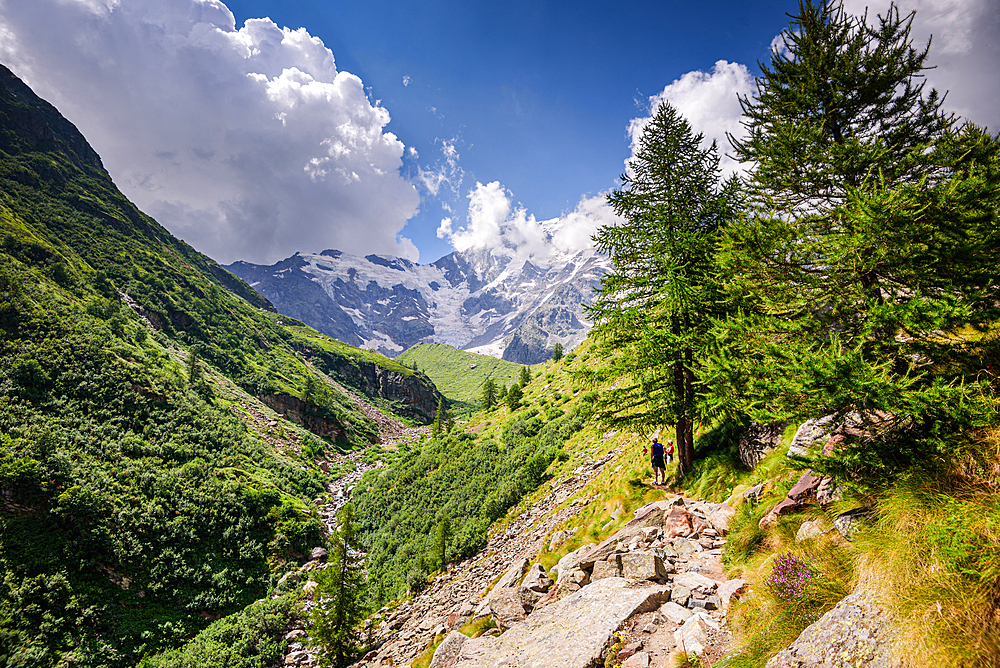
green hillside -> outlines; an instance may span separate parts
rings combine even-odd
[[[425,372],[439,390],[451,401],[478,402],[481,396],[482,388],[487,379],[492,378],[497,385],[509,386],[518,378],[522,365],[489,356],[464,351],[445,344],[433,343],[425,343],[412,346],[397,357],[394,361],[409,367],[415,367],[421,371]],[[541,365],[528,366],[535,372]]]
[[[390,375],[406,395],[374,397],[385,409],[398,408],[425,422],[434,413],[436,391],[424,377],[383,357],[338,344],[279,314],[250,288],[137,210],[115,187],[98,157],[75,127],[0,66],[0,587],[0,665],[129,666],[144,656],[180,644],[213,619],[234,612],[263,596],[282,573],[302,562],[312,547],[323,543],[323,529],[311,501],[325,492],[328,477],[315,462],[327,449],[366,446],[378,438],[378,428],[330,378],[365,395]]]

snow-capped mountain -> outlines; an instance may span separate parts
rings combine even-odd
[[[567,350],[582,340],[590,327],[582,308],[592,301],[592,292],[609,266],[608,259],[591,250],[548,258],[544,262],[513,258],[483,250],[456,251],[426,266],[395,257],[376,255],[357,257],[331,249],[317,254],[298,254],[269,267],[239,261],[226,267],[268,298],[279,311],[348,344],[371,348],[392,358],[417,342],[436,342],[521,363],[536,363],[547,360],[556,341]]]

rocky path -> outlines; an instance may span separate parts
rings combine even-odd
[[[486,589],[514,563],[534,558],[547,543],[547,538],[555,527],[575,515],[591,501],[581,497],[563,508],[552,511],[578,492],[600,472],[602,468],[618,454],[619,448],[600,459],[586,462],[576,469],[572,475],[553,484],[551,491],[509,524],[505,531],[490,537],[485,547],[474,558],[451,565],[447,572],[434,579],[426,589],[394,610],[385,607],[379,612],[385,617],[373,630],[380,646],[358,665],[403,665],[423,651],[435,636],[464,624],[475,612]]]

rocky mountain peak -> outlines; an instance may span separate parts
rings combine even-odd
[[[298,253],[269,267],[238,261],[227,268],[248,282],[281,311],[351,345],[366,346],[392,358],[420,341],[442,343],[528,365],[546,360],[556,342],[569,349],[584,339],[590,327],[583,310],[608,267],[608,259],[591,250],[550,258],[527,258],[488,249],[457,250],[426,266],[393,256],[373,254],[361,258],[331,248],[318,254]]]

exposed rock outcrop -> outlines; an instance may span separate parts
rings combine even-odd
[[[816,622],[805,629],[791,646],[774,656],[767,664],[767,668],[802,668],[820,666],[824,668],[855,668],[859,666],[890,668],[894,665],[894,644],[898,637],[893,628],[891,616],[873,600],[872,596],[860,590],[846,597]]]

